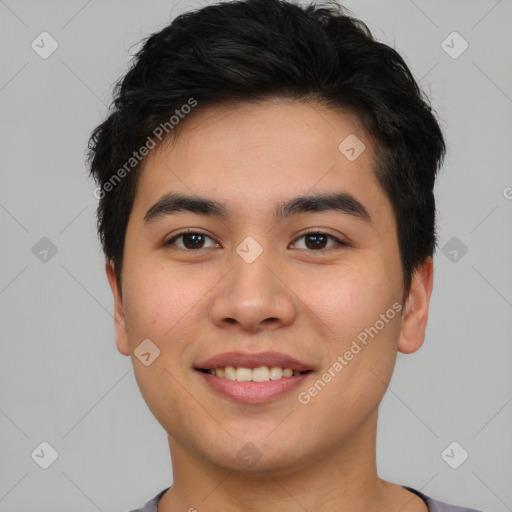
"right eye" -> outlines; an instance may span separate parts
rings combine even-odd
[[[204,240],[207,239],[214,240],[206,234],[195,231],[189,230],[187,231],[183,231],[174,236],[169,240],[164,243],[165,246],[169,246],[174,245],[181,249],[186,250],[190,250],[195,251],[203,249]],[[178,245],[174,242],[181,238],[183,241],[183,246]]]

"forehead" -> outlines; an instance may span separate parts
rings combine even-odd
[[[373,144],[354,114],[330,109],[318,103],[306,103],[288,100],[271,100],[247,104],[222,104],[197,110],[181,122],[177,138],[153,150],[146,158],[138,184],[134,207],[141,216],[165,193],[173,191],[210,198],[229,205],[229,210],[242,217],[254,215],[258,211],[267,213],[290,196],[318,193],[332,193],[338,189],[350,193],[370,209],[386,207],[386,200],[374,174],[375,158]]]

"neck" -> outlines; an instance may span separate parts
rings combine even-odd
[[[217,466],[168,436],[172,460],[174,480],[172,487],[162,498],[158,507],[159,512],[171,512],[177,510],[189,510],[233,512],[243,510],[249,512],[264,510],[268,512],[292,512],[300,509],[345,512],[361,512],[374,509],[384,510],[383,502],[389,493],[388,485],[378,478],[375,459],[377,410],[356,433],[337,447],[331,447],[328,452],[309,454],[303,459],[278,468],[242,473]]]

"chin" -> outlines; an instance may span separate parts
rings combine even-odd
[[[293,473],[302,466],[306,467],[311,456],[304,452],[304,442],[295,443],[288,438],[289,442],[286,446],[277,437],[273,442],[266,438],[266,433],[251,441],[246,435],[243,439],[234,438],[228,446],[221,446],[213,441],[213,452],[203,453],[205,459],[224,470],[247,476],[268,478],[269,474],[282,476]],[[297,453],[297,447],[301,447],[301,453]]]

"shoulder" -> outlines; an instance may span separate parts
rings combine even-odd
[[[423,499],[427,505],[429,512],[482,512],[472,508],[457,506],[440,501],[433,498],[422,493],[421,492],[409,487],[405,488],[417,495]]]
[[[153,498],[145,504],[142,508],[134,509],[133,509],[127,512],[158,512],[158,503],[164,494],[170,487],[165,489],[160,492]]]

